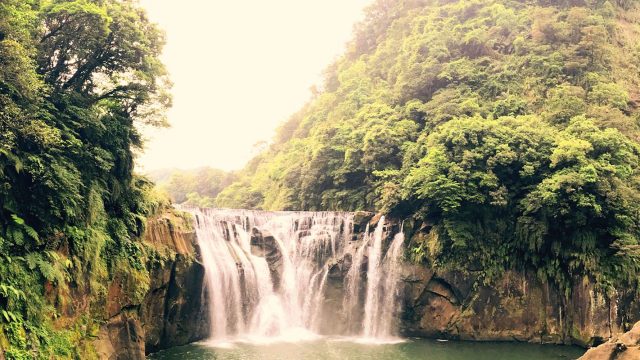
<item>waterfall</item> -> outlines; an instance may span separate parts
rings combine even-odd
[[[211,339],[215,342],[240,341],[289,341],[313,339],[321,335],[346,335],[374,339],[388,339],[395,335],[395,320],[398,314],[399,266],[402,257],[404,236],[401,232],[390,234],[383,216],[370,234],[368,224],[363,234],[354,233],[354,214],[344,212],[276,212],[218,209],[184,209],[194,214],[196,234],[205,271],[205,282],[211,329]]]

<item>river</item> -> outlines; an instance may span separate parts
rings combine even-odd
[[[313,341],[292,343],[277,343],[261,345],[237,343],[222,347],[214,347],[201,343],[179,347],[153,354],[149,358],[155,360],[203,360],[207,359],[226,360],[414,360],[530,360],[576,359],[583,354],[584,350],[577,347],[518,343],[472,342],[459,342],[455,341],[441,342],[433,340],[411,339],[401,343],[377,345],[363,344],[353,341],[346,341],[340,338]]]

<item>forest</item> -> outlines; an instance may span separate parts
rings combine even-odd
[[[218,194],[238,178],[235,173],[209,167],[203,167],[191,170],[177,169],[164,169],[147,172],[147,176],[156,184],[156,191],[176,204],[207,208],[213,208],[217,206],[215,201]]]
[[[574,278],[586,277],[606,288],[637,285],[640,266],[640,112],[640,49],[638,42],[640,12],[635,1],[576,0],[572,1],[378,1],[368,9],[366,20],[358,26],[344,56],[326,69],[323,90],[281,126],[269,149],[249,162],[236,180],[215,198],[218,207],[288,210],[364,210],[385,212],[401,218],[413,218],[432,227],[427,236],[413,244],[412,255],[416,261],[447,267],[461,266],[474,258],[488,280],[506,269],[530,269],[564,287]]]
[[[144,229],[146,217],[165,204],[165,200],[155,196],[151,182],[133,174],[134,162],[133,151],[142,145],[134,123],[164,126],[164,111],[171,103],[168,75],[159,59],[165,36],[133,1],[3,0],[0,4],[0,347],[8,359],[40,359],[88,357],[91,352],[84,340],[94,338],[103,311],[106,281],[119,272],[128,272],[138,280],[139,293],[143,295],[149,279],[143,260],[147,251],[138,239]],[[83,293],[91,294],[81,313],[65,314],[65,309]],[[55,322],[63,314],[75,320],[70,323]]]
[[[137,125],[166,126],[165,111],[171,104],[169,75],[159,59],[165,37],[133,0],[1,0],[0,5],[0,347],[9,359],[81,358],[92,351],[87,340],[95,337],[104,305],[105,281],[124,271],[136,279],[136,296],[144,295],[150,279],[146,261],[156,253],[140,241],[148,217],[169,206],[169,199],[194,206],[274,210],[366,210],[425,224],[427,235],[415,237],[407,254],[415,262],[437,268],[462,268],[472,259],[487,281],[510,269],[532,271],[566,291],[575,278],[593,282],[606,291],[621,288],[640,288],[640,29],[638,0],[376,0],[356,28],[343,56],[325,70],[323,84],[305,106],[282,123],[269,147],[236,173],[211,169],[162,175],[160,186],[134,173],[135,155],[143,146]],[[82,313],[61,314],[77,293],[92,294]],[[62,324],[56,319],[70,314],[74,321]]]

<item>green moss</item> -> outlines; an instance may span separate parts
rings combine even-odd
[[[575,324],[571,326],[570,335],[571,338],[573,343],[580,346],[587,347],[592,345],[592,339],[590,335],[584,333],[579,329],[577,325],[576,326]]]

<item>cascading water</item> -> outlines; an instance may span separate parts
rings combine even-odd
[[[398,278],[397,270],[399,269],[398,262],[404,239],[404,234],[401,232],[395,235],[393,240],[384,257],[382,255],[382,246],[384,217],[382,217],[374,233],[373,242],[368,260],[368,276],[365,309],[364,314],[363,335],[367,338],[383,338],[389,335],[392,331],[391,326],[396,304],[395,297],[398,287]]]
[[[354,233],[354,214],[341,212],[274,212],[216,209],[186,209],[195,215],[195,226],[205,272],[211,327],[211,339],[216,342],[237,341],[268,341],[312,339],[319,335],[352,335],[372,339],[391,339],[395,331],[394,320],[397,310],[399,271],[404,239],[402,232],[395,234],[392,241],[386,241],[385,220],[383,216],[370,234],[368,224],[362,236]],[[341,315],[347,325],[339,327],[336,323]]]

